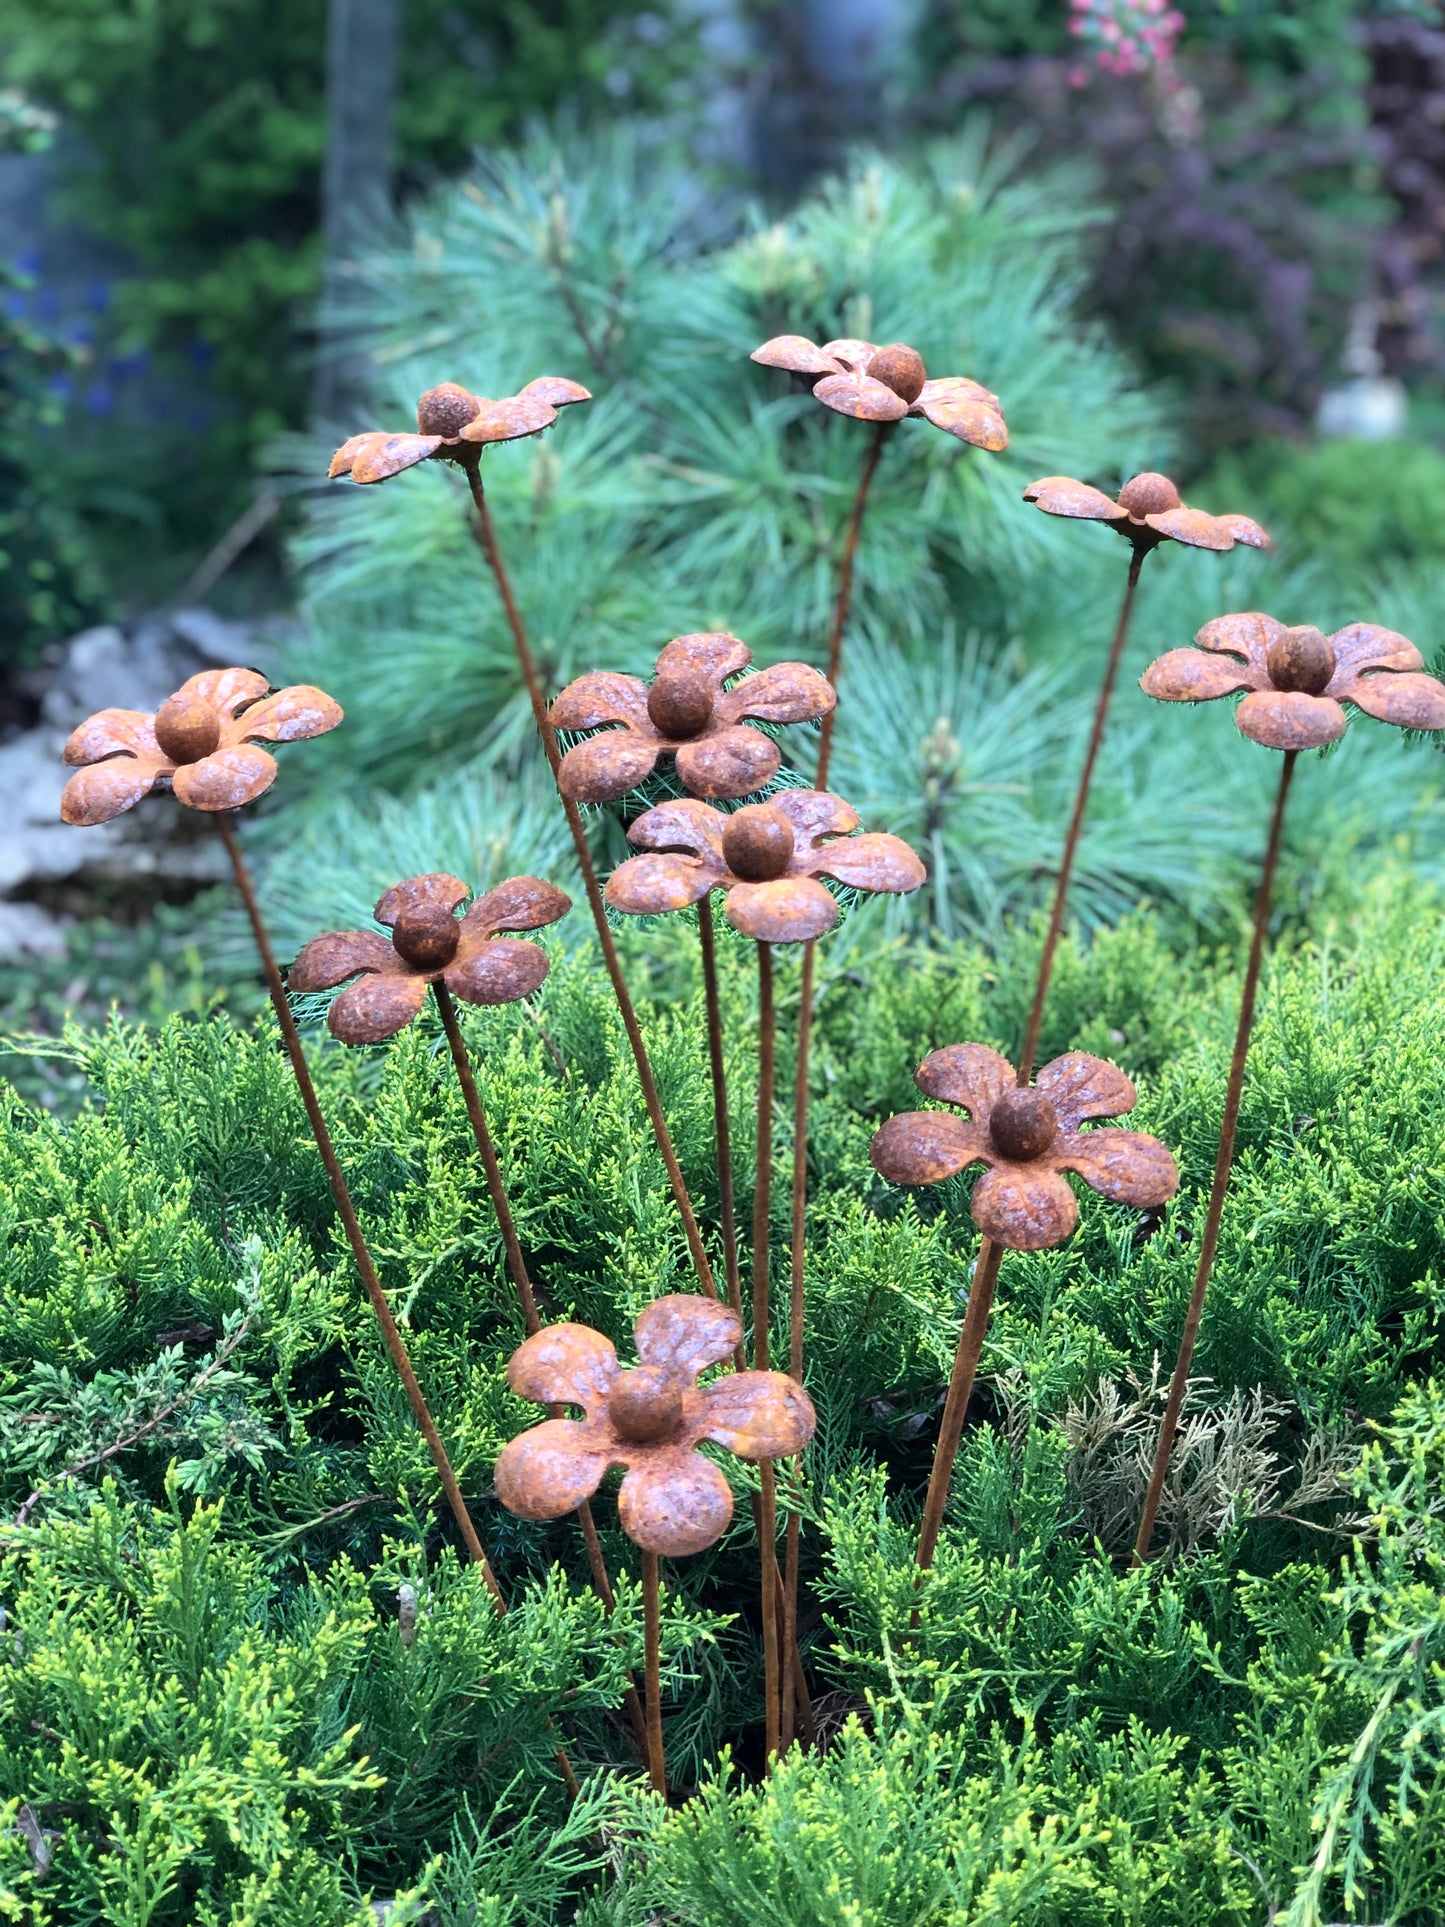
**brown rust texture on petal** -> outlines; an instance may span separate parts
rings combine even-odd
[[[973,1163],[987,1160],[992,1154],[985,1126],[940,1110],[894,1114],[875,1134],[870,1149],[871,1161],[880,1174],[891,1183],[912,1186],[931,1185],[953,1177]]]
[[[604,896],[610,905],[628,915],[658,915],[692,906],[725,877],[725,871],[692,855],[667,852],[649,853],[625,860],[612,874],[605,887]]]
[[[607,729],[570,749],[562,758],[557,779],[563,794],[573,801],[598,804],[617,800],[649,778],[656,766],[664,747],[649,723],[647,732],[630,725],[623,729]]]
[[[835,338],[823,344],[821,352],[851,369],[864,369],[877,350],[874,343],[858,338]]]
[[[1137,1104],[1137,1091],[1131,1080],[1113,1064],[1083,1052],[1071,1052],[1049,1062],[1037,1073],[1036,1087],[1048,1097],[1064,1130],[1073,1130],[1082,1122],[1113,1118],[1127,1113]]]
[[[1069,477],[1051,476],[1036,481],[1024,491],[1023,499],[1050,515],[1076,519],[1090,519],[1109,522],[1121,522],[1127,519],[1127,513],[1118,503],[1098,489]]]
[[[443,446],[443,437],[410,433],[389,434],[381,433],[362,438],[362,446],[351,453],[349,471],[352,481],[363,485],[381,482],[431,457]]]
[[[679,746],[675,752],[678,777],[692,796],[730,800],[754,793],[773,778],[782,764],[779,746],[760,731],[743,724],[711,728],[698,739]]]
[[[1239,612],[1218,617],[1205,624],[1194,636],[1194,644],[1203,650],[1232,654],[1243,658],[1262,679],[1253,686],[1264,687],[1267,674],[1267,660],[1270,647],[1285,626],[1274,618],[1261,612]]]
[[[177,800],[188,807],[209,812],[234,810],[256,799],[270,787],[278,773],[278,765],[269,753],[254,745],[240,745],[221,749],[195,763],[177,768],[172,775],[172,787]]]
[[[448,873],[429,873],[425,875],[405,879],[389,888],[377,902],[373,914],[378,922],[388,926],[394,925],[399,917],[435,910],[451,914],[468,894],[468,886],[463,880]]]
[[[167,759],[162,755],[154,735],[154,717],[149,713],[109,707],[96,713],[77,726],[68,737],[62,752],[62,761],[69,766],[83,766],[121,755],[133,758],[157,769],[166,765]]]
[[[689,1448],[654,1448],[636,1458],[618,1493],[618,1516],[624,1531],[639,1546],[663,1556],[684,1557],[703,1551],[718,1541],[730,1522],[734,1505],[727,1481],[717,1466]]]
[[[225,745],[254,740],[288,742],[314,738],[337,727],[344,720],[341,706],[322,690],[309,685],[298,685],[284,688],[260,699],[233,718],[221,722],[221,740]]]
[[[110,820],[132,807],[150,791],[164,767],[130,757],[121,757],[79,770],[66,784],[62,793],[60,812],[62,821],[73,826],[94,826]]]
[[[660,676],[676,672],[691,672],[702,676],[716,687],[744,670],[751,662],[751,650],[740,639],[728,632],[692,632],[674,638],[666,644],[656,659],[655,673]]]
[[[822,884],[807,876],[787,876],[761,883],[736,882],[727,892],[725,914],[732,927],[760,942],[787,943],[811,941],[832,928],[840,916],[836,901]]]
[[[1244,735],[1263,746],[1282,751],[1298,751],[1321,747],[1343,735],[1348,718],[1338,702],[1331,698],[1315,696],[1295,691],[1277,691],[1272,688],[1257,690],[1246,696],[1235,712],[1236,725]]]
[[[1376,624],[1356,623],[1341,628],[1329,638],[1335,665],[1335,674],[1327,693],[1338,696],[1344,684],[1368,670],[1415,671],[1424,669],[1424,660],[1416,645],[1405,636]]]
[[[860,420],[875,422],[894,422],[907,416],[910,406],[890,388],[864,374],[853,372],[822,378],[814,388],[814,396],[835,412]]]
[[[803,858],[811,872],[829,877],[865,892],[902,894],[918,889],[926,879],[925,867],[914,851],[901,839],[888,833],[868,833],[832,839]]]
[[[738,1344],[742,1333],[736,1314],[726,1305],[691,1294],[669,1294],[649,1302],[635,1323],[635,1339],[638,1356],[646,1364],[672,1373],[691,1383],[703,1369],[726,1358]]]
[[[399,971],[394,973],[364,975],[343,990],[332,1005],[328,1017],[328,1026],[340,1042],[355,1046],[377,1044],[393,1036],[417,1016],[430,984],[428,973]]]
[[[1340,694],[1371,717],[1404,728],[1433,731],[1445,728],[1445,685],[1427,674],[1380,672],[1354,678]]]
[[[543,1405],[564,1404],[579,1406],[592,1418],[604,1414],[608,1392],[620,1373],[615,1348],[601,1333],[573,1321],[545,1327],[525,1340],[513,1354],[507,1369],[508,1382],[516,1395]]]
[[[1002,1055],[990,1047],[973,1042],[938,1049],[923,1060],[915,1074],[915,1082],[927,1095],[966,1109],[977,1122],[986,1123],[993,1104],[1002,1092],[1015,1086],[1015,1070]]]
[[[460,429],[460,438],[467,443],[484,444],[504,442],[537,434],[554,424],[557,418],[555,407],[535,394],[524,394],[497,401],[482,400],[477,414]]]
[[[693,1395],[688,1404],[688,1425],[694,1437],[710,1439],[749,1461],[773,1460],[800,1452],[812,1437],[816,1428],[816,1414],[806,1390],[788,1375],[777,1371],[751,1371],[726,1374]]]
[[[548,955],[536,944],[519,939],[500,937],[481,937],[473,933],[465,937],[455,959],[440,972],[443,983],[454,995],[474,1005],[491,1006],[517,1001],[535,992],[545,980],[549,969]]]
[[[553,1419],[529,1429],[505,1445],[494,1470],[498,1496],[507,1509],[517,1516],[537,1520],[560,1518],[577,1507],[595,1491],[609,1463],[609,1453],[598,1442],[591,1427],[573,1420]]]
[[[1148,526],[1160,534],[1183,545],[1225,553],[1234,546],[1235,538],[1226,523],[1200,510],[1181,505],[1163,512],[1151,514],[1144,518]]]
[[[531,398],[551,405],[554,409],[590,401],[593,397],[591,392],[579,383],[563,377],[541,376],[527,383],[519,392],[518,399]]]
[[[963,377],[950,377],[927,382],[909,409],[910,414],[925,418],[934,426],[968,444],[992,453],[1002,452],[1009,444],[1009,433],[999,399],[979,384]]]
[[[1045,1162],[1018,1164],[999,1162],[986,1171],[975,1186],[971,1202],[971,1215],[982,1233],[1010,1250],[1027,1251],[1047,1249],[1068,1239],[1079,1221],[1077,1203],[1067,1181]]]
[[[772,665],[751,676],[745,676],[717,698],[713,712],[722,723],[734,723],[746,717],[782,724],[820,719],[835,707],[836,695],[825,677],[816,669],[804,663],[788,662]]]
[[[1156,700],[1195,703],[1213,700],[1263,685],[1264,673],[1230,656],[1185,647],[1170,651],[1149,665],[1140,681],[1143,692]]]
[[[648,687],[640,678],[615,672],[592,671],[574,680],[554,700],[548,713],[554,729],[572,731],[588,730],[610,724],[624,723],[652,733],[647,710]]]
[[[287,973],[287,987],[297,993],[310,993],[332,988],[351,977],[364,972],[400,972],[404,967],[389,941],[375,931],[339,931],[322,933],[303,946]]]
[[[1141,1209],[1158,1208],[1174,1196],[1180,1182],[1176,1162],[1164,1143],[1149,1134],[1109,1127],[1067,1136],[1055,1151],[1053,1160],[1058,1169],[1076,1172],[1095,1192],[1118,1203]]]
[[[571,900],[564,892],[546,880],[530,876],[521,876],[504,880],[476,900],[462,919],[462,930],[487,935],[500,931],[540,929],[556,922],[571,909]]]
[[[798,335],[784,335],[770,339],[751,352],[750,360],[761,365],[810,376],[819,376],[842,372],[839,361],[809,340]]]

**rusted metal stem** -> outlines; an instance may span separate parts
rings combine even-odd
[[[1064,924],[1072,875],[1098,755],[1102,744],[1116,679],[1127,635],[1138,580],[1146,550],[1136,547],[1131,557],[1125,591],[1095,708],[1092,728],[1079,780],[1056,883],[1050,920],[1040,961],[1018,1068],[1018,1085],[1026,1088],[1031,1081],[1055,955]]]
[[[698,923],[714,1113],[717,1177],[727,1293],[729,1302],[742,1324],[743,1318],[728,1101],[714,924],[710,891],[698,903]]]
[[[643,1036],[620,963],[586,833],[578,807],[558,789],[606,967],[633,1054],[648,1115],[678,1208],[700,1288],[707,1297],[717,1299],[717,1291],[685,1180],[672,1143]],[[561,760],[537,667],[499,548],[483,487],[479,460],[463,467],[477,513],[478,538],[496,583],[513,638],[539,735],[555,779]]]
[[[539,1330],[541,1323],[501,1169],[482,1103],[454,999],[439,978],[432,987],[486,1179],[528,1336]],[[615,1601],[588,1499],[575,1510],[594,1586],[610,1618],[615,1609]],[[647,1739],[643,1711],[633,1682],[629,1679],[624,1697],[640,1749],[646,1753]],[[566,1416],[560,1407],[552,1409],[553,1417]]]
[[[753,1361],[756,1369],[768,1370],[770,1362],[769,1241],[773,1116],[775,1090],[776,1028],[771,944],[759,941],[757,945],[759,978],[759,1060],[753,1224]],[[760,1464],[759,1543],[761,1575],[761,1605],[765,1674],[765,1729],[767,1758],[775,1757],[780,1737],[779,1597],[780,1585],[776,1556],[776,1490],[774,1466],[766,1460]]]
[[[1218,1242],[1230,1176],[1257,993],[1289,790],[1298,751],[1286,751],[1284,756],[1255,904],[1253,933],[1242,992],[1217,1154],[1198,1263],[1133,1552],[1133,1564],[1140,1564],[1147,1556],[1182,1409]]]
[[[894,424],[882,421],[876,425],[860,475],[851,510],[839,566],[839,574],[825,674],[836,692],[840,675],[843,637],[851,607],[855,559],[868,498],[884,445]],[[815,783],[817,790],[826,790],[837,704],[822,720]]]
[[[941,1529],[951,1478],[988,1324],[1004,1247],[989,1239],[983,1240],[979,1249],[965,1317],[956,1352],[927,1493],[916,1556],[919,1570],[927,1570],[931,1565]]]
[[[665,1799],[667,1794],[661,1715],[660,1652],[660,1579],[658,1554],[644,1550],[642,1556],[645,1650],[645,1674],[647,1753],[652,1788]]]
[[[220,812],[213,817],[226,849],[249,919],[272,1002],[291,1065],[355,1263],[418,1426],[423,1435],[469,1556],[477,1563],[498,1611],[505,1610],[503,1597],[476,1532],[447,1453],[417,1379],[404,1340],[392,1314],[367,1245],[323,1115],[245,859],[229,816]]]

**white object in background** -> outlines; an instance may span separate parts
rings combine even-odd
[[[1383,363],[1375,344],[1378,322],[1377,303],[1364,300],[1356,304],[1341,363],[1348,379],[1322,394],[1316,413],[1316,428],[1321,437],[1375,441],[1401,438],[1408,430],[1408,398],[1402,382],[1383,374]]]

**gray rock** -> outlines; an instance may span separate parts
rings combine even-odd
[[[14,902],[0,902],[0,954],[10,958],[18,953],[34,956],[63,956],[67,946],[67,925],[39,904]]]

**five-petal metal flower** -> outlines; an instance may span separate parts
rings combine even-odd
[[[660,652],[651,686],[634,676],[602,671],[586,673],[564,689],[551,706],[550,719],[555,730],[601,732],[566,751],[557,778],[565,795],[577,802],[600,803],[615,800],[645,781],[666,753],[674,756],[679,779],[690,793],[730,800],[756,791],[776,775],[782,760],[776,743],[744,719],[783,724],[815,720],[830,712],[836,700],[831,686],[818,670],[802,663],[779,663],[724,687],[752,661],[748,646],[725,632],[676,637]]]
[[[840,338],[819,346],[797,334],[772,338],[750,354],[753,362],[798,374],[812,381],[814,397],[837,413],[882,424],[916,416],[969,444],[996,453],[1008,446],[1008,432],[998,398],[977,382],[960,376],[929,380],[922,358],[914,348],[898,342],[881,347],[860,339]]]
[[[497,1496],[517,1516],[537,1520],[560,1518],[592,1495],[609,1467],[628,1468],[617,1497],[620,1522],[630,1538],[646,1551],[673,1557],[697,1553],[716,1543],[730,1522],[734,1505],[728,1482],[718,1467],[694,1448],[707,1439],[750,1461],[773,1460],[799,1453],[814,1433],[816,1418],[808,1393],[788,1375],[773,1371],[730,1372],[699,1388],[698,1373],[728,1357],[740,1341],[740,1321],[725,1305],[696,1296],[674,1295],[652,1301],[634,1325],[638,1367],[622,1369],[611,1341],[588,1327],[569,1322],[543,1329],[525,1341],[509,1361],[508,1378],[514,1392],[539,1404],[581,1407],[582,1421],[552,1418],[516,1437],[503,1449],[496,1466]]]
[[[963,1044],[934,1051],[921,1064],[914,1079],[925,1094],[966,1110],[967,1119],[940,1110],[894,1115],[876,1133],[870,1150],[874,1167],[892,1183],[915,1186],[942,1182],[978,1162],[989,1167],[973,1189],[972,1217],[983,1234],[1008,1250],[1039,1250],[1062,1243],[1076,1228],[1079,1207],[1063,1172],[1074,1172],[1103,1197],[1139,1208],[1158,1208],[1174,1195],[1179,1182],[1175,1160],[1163,1143],[1148,1134],[1113,1128],[1080,1130],[1080,1125],[1114,1118],[1132,1109],[1138,1098],[1132,1082],[1114,1066],[1084,1053],[1070,1053],[1042,1067],[1032,1087],[1020,1088],[1007,1060],[986,1045]]]
[[[1196,634],[1196,647],[1172,650],[1150,665],[1140,683],[1146,693],[1160,700],[1198,702],[1249,691],[1234,713],[1239,731],[1262,745],[1286,752],[1320,747],[1342,736],[1347,724],[1345,701],[1373,717],[1406,729],[1445,729],[1445,685],[1424,672],[1421,652],[1404,636],[1375,624],[1356,622],[1327,637],[1314,627],[1287,627],[1264,613],[1238,613],[1214,619]]]
[[[628,829],[628,838],[648,852],[625,860],[610,876],[604,893],[610,905],[632,915],[656,914],[697,904],[711,889],[725,892],[725,913],[733,928],[762,943],[811,941],[831,928],[840,914],[836,899],[817,878],[824,875],[865,893],[903,893],[919,888],[927,876],[922,862],[902,839],[887,833],[852,834],[861,826],[857,813],[839,795],[795,788],[781,791],[768,800],[728,814],[691,799],[664,802],[639,817]]]
[[[267,677],[249,668],[209,670],[192,677],[153,714],[117,708],[101,710],[76,728],[64,746],[63,761],[79,769],[62,791],[61,817],[75,826],[102,824],[132,807],[155,787],[169,787],[187,807],[213,812],[234,810],[258,797],[272,785],[279,769],[273,755],[257,745],[309,739],[337,727],[344,715],[339,705],[319,688],[301,685],[272,692]]]
[[[332,479],[345,475],[358,484],[377,483],[431,458],[465,463],[479,459],[484,446],[534,435],[553,425],[560,407],[591,400],[591,393],[579,384],[561,377],[540,377],[527,384],[518,394],[498,401],[478,396],[456,383],[444,383],[424,393],[417,403],[418,432],[365,431],[348,439],[333,457],[327,474]]]
[[[537,944],[501,936],[500,932],[539,929],[554,922],[570,909],[570,898],[550,883],[528,876],[508,879],[477,899],[459,920],[455,909],[469,895],[468,886],[453,875],[432,874],[405,880],[386,891],[375,907],[375,919],[392,930],[389,938],[371,930],[323,933],[305,945],[287,975],[292,992],[322,991],[353,977],[358,978],[332,1004],[328,1020],[332,1033],[347,1044],[371,1044],[393,1036],[418,1014],[430,983],[439,982],[460,999],[480,1006],[513,1002],[535,991],[548,975],[548,957]]]
[[[1168,539],[1195,548],[1226,552],[1238,544],[1261,549],[1271,548],[1270,538],[1258,524],[1241,514],[1213,516],[1184,504],[1173,481],[1156,472],[1143,472],[1125,484],[1116,501],[1097,488],[1068,477],[1046,477],[1030,485],[1022,498],[1049,515],[1103,522],[1130,541],[1136,549],[1147,552]]]

